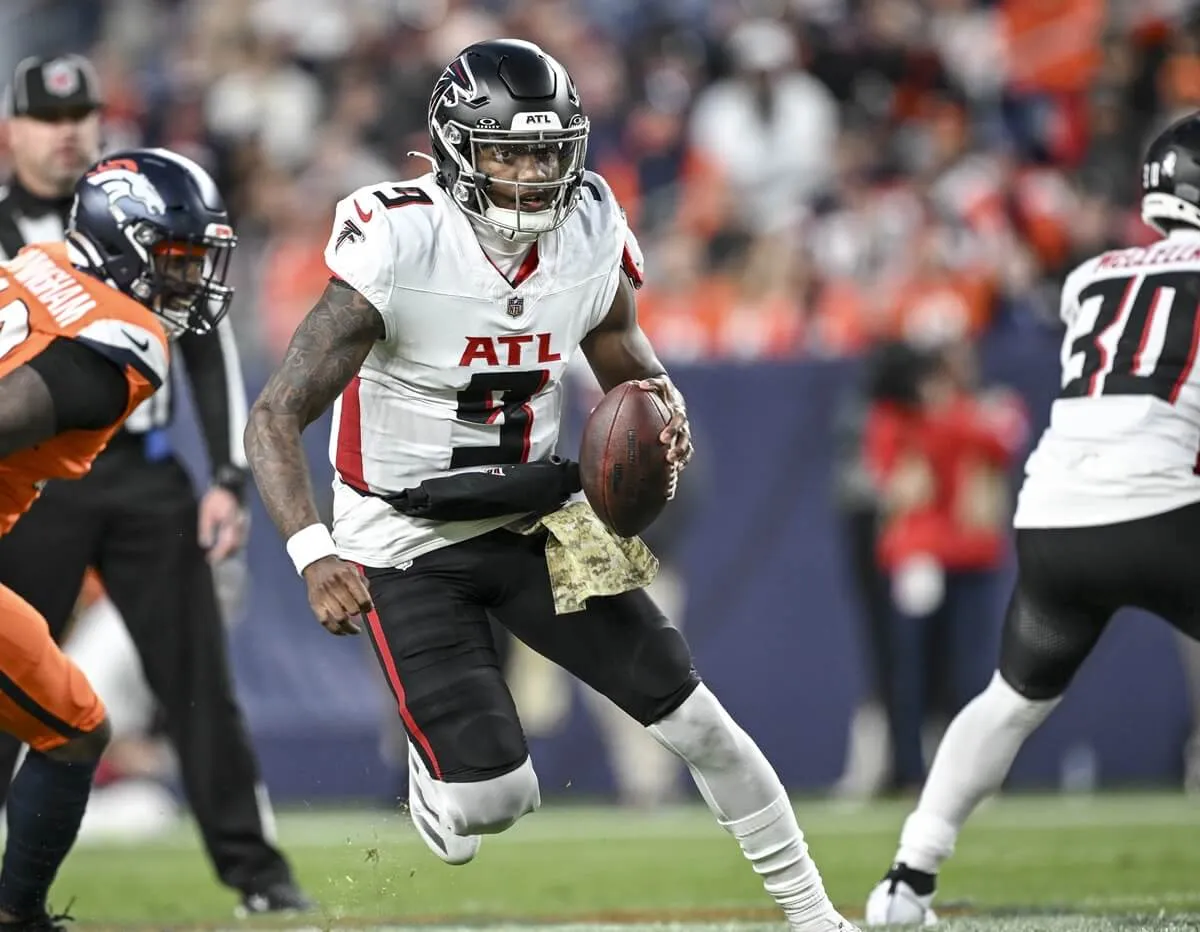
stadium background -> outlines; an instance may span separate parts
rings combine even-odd
[[[861,379],[863,354],[879,339],[962,332],[979,343],[987,375],[1019,390],[1040,430],[1058,381],[1057,282],[1075,259],[1102,246],[1151,239],[1134,212],[1141,142],[1175,113],[1200,106],[1200,31],[1187,2],[1071,0],[795,0],[775,3],[710,0],[256,0],[8,0],[0,14],[0,72],[25,55],[81,51],[93,56],[105,87],[107,145],[163,144],[187,153],[213,170],[235,211],[239,235],[235,317],[249,390],[254,394],[327,276],[321,257],[334,201],[361,184],[425,171],[407,150],[425,148],[425,101],[437,71],[470,40],[508,33],[539,41],[573,70],[593,125],[589,159],[616,187],[648,257],[643,323],[688,397],[707,471],[682,556],[690,595],[686,626],[702,672],[795,790],[827,788],[841,772],[850,717],[863,692],[863,656],[834,504],[838,410]],[[231,636],[239,689],[276,801],[379,796],[393,784],[377,748],[384,703],[363,644],[331,639],[313,622],[278,537],[255,502],[248,599]],[[1166,628],[1123,619],[1082,674],[1077,688],[1018,760],[1013,782],[1052,787],[1082,747],[1103,783],[1178,783],[1190,715],[1176,645]],[[605,794],[612,782],[589,718],[578,708],[564,730],[533,745],[545,793]],[[775,129],[755,134],[736,76],[744,68],[770,69]],[[326,420],[305,435],[320,488],[327,487]],[[186,415],[175,430],[180,448],[203,477],[203,457]],[[978,619],[981,640],[992,639],[1004,604],[998,597],[992,616]]]

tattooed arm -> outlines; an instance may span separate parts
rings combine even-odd
[[[355,375],[376,341],[384,336],[383,322],[377,310],[352,287],[332,279],[320,299],[295,331],[280,367],[275,371],[251,409],[244,440],[247,457],[266,509],[282,535],[286,538],[319,520],[300,433],[326,410]]]
[[[384,337],[384,322],[375,307],[349,285],[332,278],[320,299],[295,331],[284,358],[251,409],[244,439],[247,458],[268,514],[285,539],[319,522],[309,471],[300,433],[325,411],[356,374],[375,343]],[[324,626],[334,634],[358,633],[349,616],[371,609],[366,588],[356,570],[336,557],[328,556],[306,565],[302,572],[308,585],[310,603]]]

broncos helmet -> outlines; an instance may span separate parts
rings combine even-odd
[[[1200,112],[1175,122],[1158,135],[1148,148],[1142,167],[1142,217],[1145,223],[1164,234],[1181,227],[1200,229]]]
[[[476,43],[463,50],[445,69],[436,84],[429,104],[428,121],[437,180],[463,211],[512,238],[530,239],[561,226],[576,206],[583,178],[589,122],[582,112],[576,86],[564,67],[532,42],[513,39],[498,39]],[[534,152],[548,157],[548,181],[504,181],[512,207],[496,204],[494,197],[497,179],[479,170],[480,153],[485,149],[500,159]],[[522,207],[523,202],[537,207]]]
[[[114,153],[91,166],[77,183],[67,231],[68,240],[83,256],[82,267],[160,315],[170,336],[184,332],[205,333],[213,330],[228,310],[234,290],[225,284],[231,255],[237,241],[222,197],[210,176],[192,160],[165,149],[133,149]]]

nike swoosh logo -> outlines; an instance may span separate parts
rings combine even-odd
[[[364,223],[369,222],[373,216],[373,209],[365,213],[355,199],[354,204],[359,217]]]
[[[127,330],[122,329],[122,332],[134,347],[143,352],[149,348],[150,342],[148,338],[139,339],[133,334]]]

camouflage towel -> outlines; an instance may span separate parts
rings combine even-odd
[[[544,527],[548,531],[545,552],[554,597],[556,613],[561,615],[583,610],[587,599],[594,596],[610,596],[646,586],[654,579],[660,562],[639,538],[620,538],[604,525],[585,501],[573,501],[556,511],[542,517],[529,526],[509,526],[520,533],[531,534]]]

